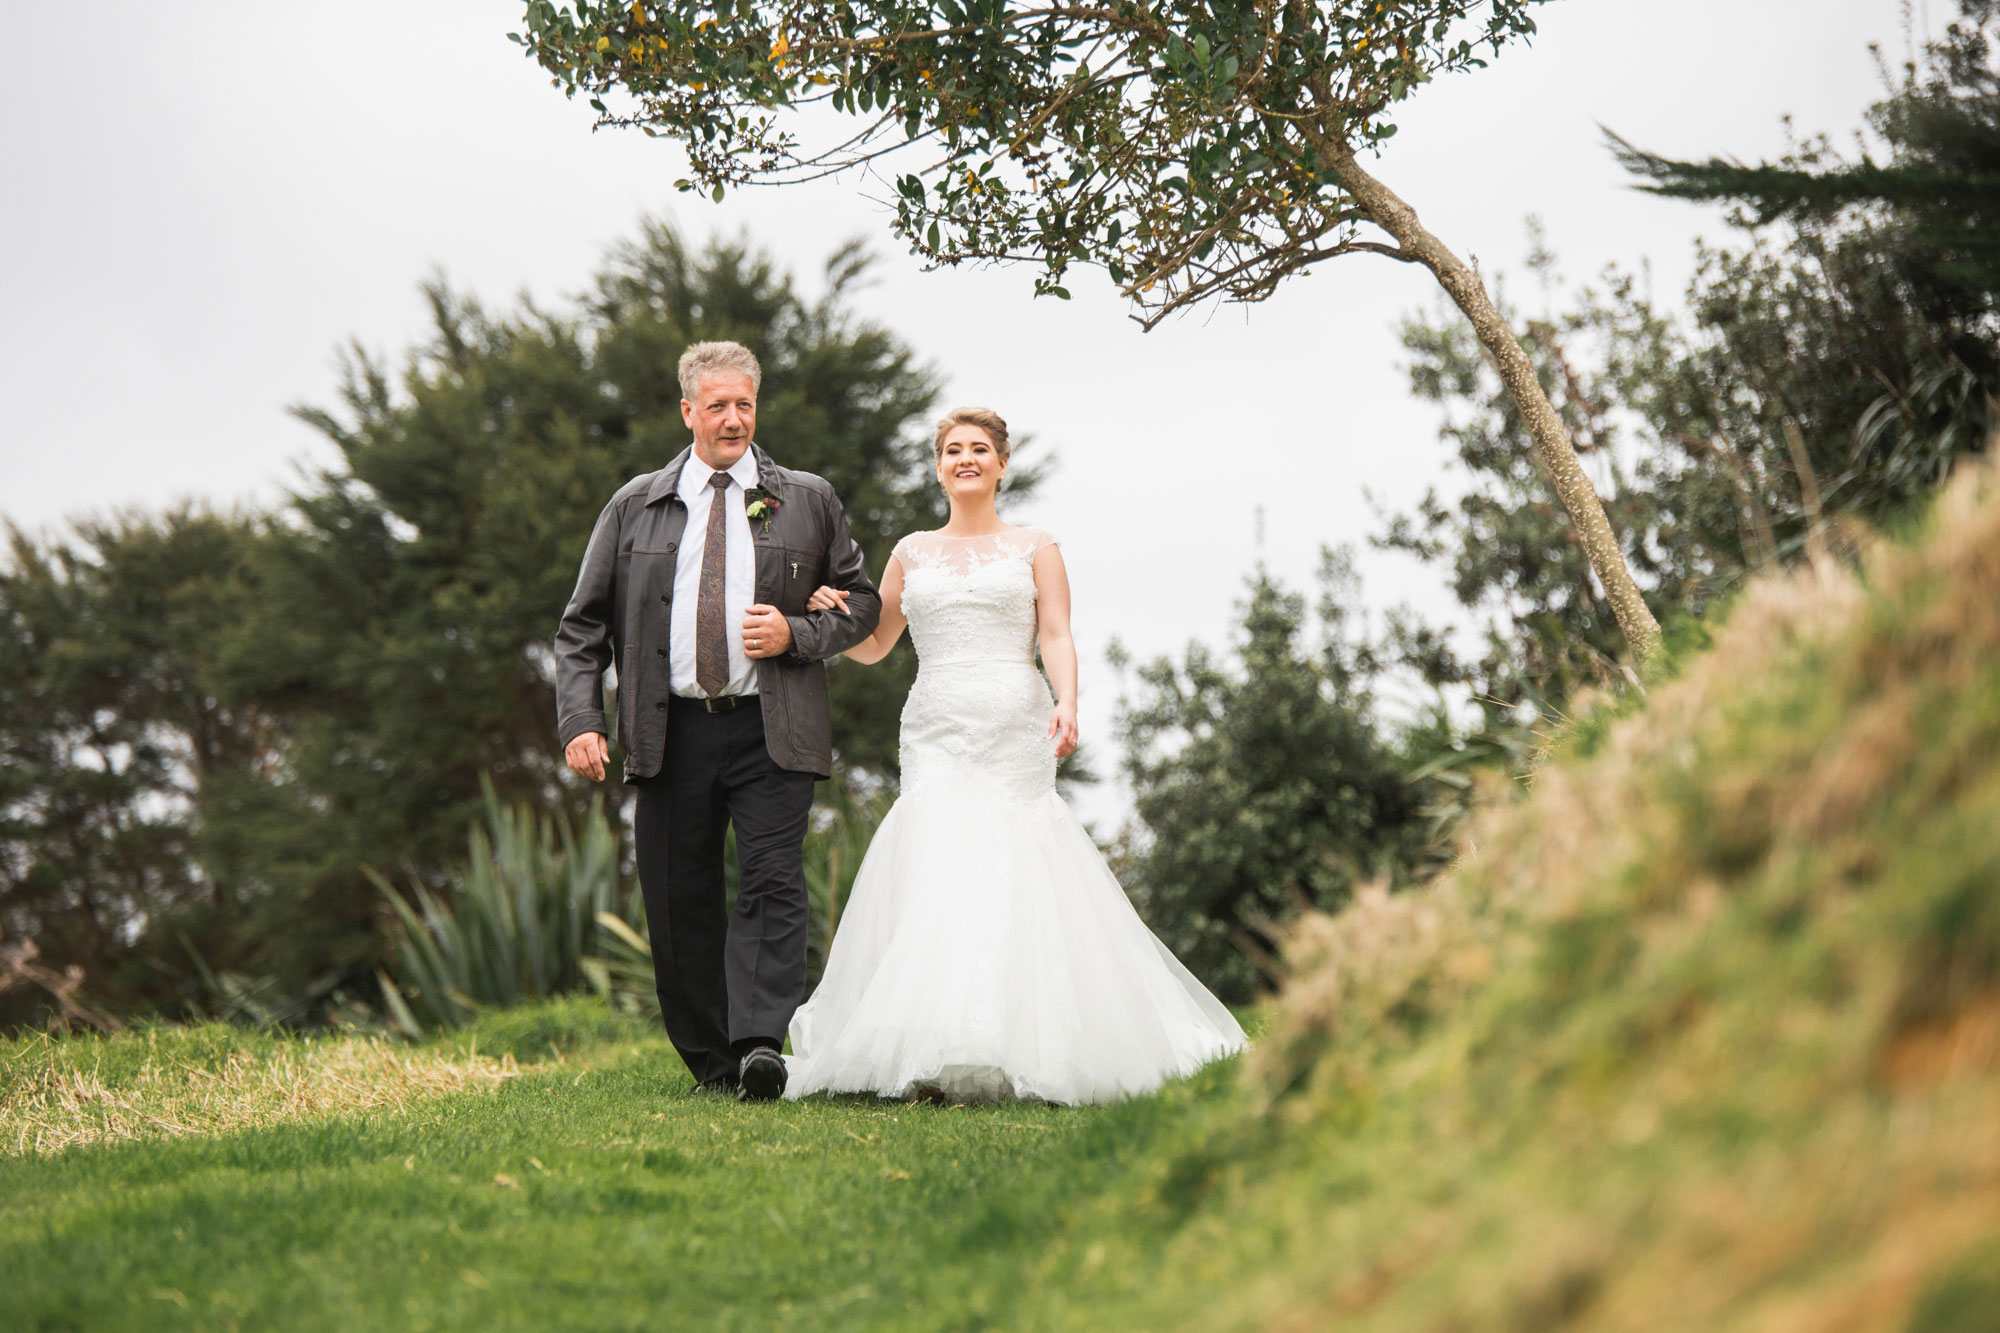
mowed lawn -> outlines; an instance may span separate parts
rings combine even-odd
[[[118,1039],[8,1042],[0,1055],[0,1328],[558,1329],[964,1328],[1117,1322],[1110,1308],[1076,1309],[1043,1276],[1088,1270],[1088,1240],[1069,1233],[1078,1209],[1230,1097],[1228,1063],[1157,1096],[1107,1108],[909,1106],[863,1099],[755,1106],[696,1092],[664,1038],[584,1005],[557,1005],[494,1016],[472,1032],[410,1051],[262,1037],[211,1028]]]

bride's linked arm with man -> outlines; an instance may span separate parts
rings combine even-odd
[[[1056,740],[1058,760],[1074,752],[1080,742],[1077,715],[1078,660],[1070,626],[1071,593],[1059,546],[1051,542],[1035,553],[1032,565],[1037,597],[1037,647],[1055,699],[1047,735]],[[865,665],[878,662],[892,650],[908,623],[901,607],[904,575],[900,560],[892,553],[879,589],[880,613],[874,630],[842,654]],[[807,601],[808,610],[847,614],[848,592],[832,585],[820,586]]]

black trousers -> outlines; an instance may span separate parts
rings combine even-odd
[[[673,703],[661,771],[637,786],[635,829],[637,863],[652,945],[658,995],[666,1032],[697,1080],[735,1079],[740,1046],[760,1039],[781,1045],[805,987],[809,911],[802,846],[813,798],[814,775],[780,768],[767,752],[761,705],[752,703],[728,712],[710,713],[698,706]],[[724,835],[734,825],[740,885],[733,914],[725,907]]]

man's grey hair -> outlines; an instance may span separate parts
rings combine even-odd
[[[684,399],[697,403],[701,380],[717,374],[745,374],[751,379],[753,392],[761,388],[761,367],[756,356],[746,347],[733,341],[706,341],[690,345],[678,361],[678,379]]]

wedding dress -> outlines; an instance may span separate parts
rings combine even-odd
[[[1143,1092],[1243,1046],[1240,1025],[1144,925],[1081,824],[1055,790],[1055,742],[1047,732],[1053,700],[1034,659],[1037,625],[1033,555],[1053,539],[1038,529],[1016,529],[981,538],[907,537],[895,549],[905,574],[902,604],[919,656],[919,670],[901,717],[901,789],[860,866],[819,987],[792,1020],[788,1099],[820,1092],[873,1092],[888,1097],[942,1095],[953,1100],[1035,1099],[1080,1105]]]

